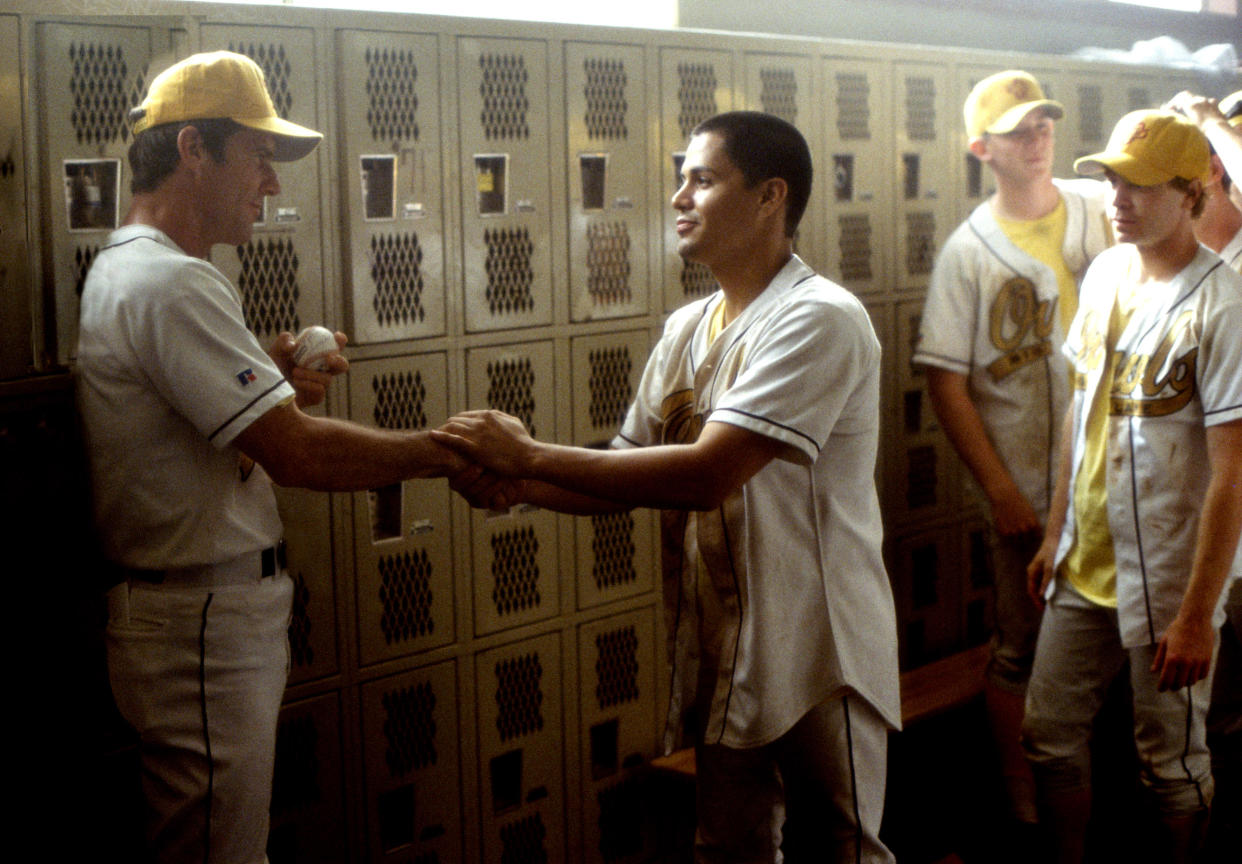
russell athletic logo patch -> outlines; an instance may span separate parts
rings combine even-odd
[[[236,374],[236,377],[242,386],[246,386],[253,382],[257,379],[251,368],[248,368]]]

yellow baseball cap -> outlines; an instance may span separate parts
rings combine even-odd
[[[1152,186],[1167,182],[1174,177],[1190,180],[1207,180],[1210,169],[1210,151],[1207,139],[1194,123],[1178,113],[1159,110],[1141,110],[1125,114],[1117,124],[1104,151],[1077,159],[1073,166],[1077,173],[1090,176],[1111,170],[1128,182],[1140,186]]]
[[[1054,120],[1062,118],[1064,110],[1060,103],[1046,98],[1037,80],[1027,72],[1019,70],[1007,70],[989,76],[978,82],[971,91],[964,105],[964,115],[967,134],[972,139],[986,134],[1003,134],[1013,131],[1025,116],[1034,110],[1041,109]]]
[[[1237,128],[1242,127],[1242,89],[1232,93],[1219,101],[1218,105],[1219,109],[1232,127]]]
[[[245,127],[273,134],[276,139],[275,161],[293,161],[308,155],[322,139],[322,134],[279,118],[267,89],[262,69],[249,57],[229,51],[218,51],[192,55],[163,71],[152,82],[146,99],[129,113],[135,135],[154,126],[203,119],[229,119]]]

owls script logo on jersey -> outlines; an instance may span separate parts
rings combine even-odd
[[[1118,354],[1116,369],[1110,393],[1110,415],[1145,417],[1165,416],[1178,412],[1190,402],[1196,391],[1196,371],[1198,347],[1191,338],[1194,319],[1193,310],[1185,310],[1173,320],[1152,354]]]
[[[662,430],[661,442],[668,444],[676,443],[687,444],[696,442],[704,426],[703,416],[694,412],[695,395],[693,389],[685,389],[670,394],[663,399],[661,405]]]
[[[1056,298],[1040,300],[1032,280],[1017,276],[1005,281],[990,309],[989,336],[991,343],[1003,355],[988,365],[987,369],[995,381],[1000,381],[1021,368],[1051,355],[1053,348],[1050,337],[1056,312]]]

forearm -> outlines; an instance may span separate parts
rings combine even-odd
[[[951,444],[989,499],[994,500],[1017,489],[1016,483],[993,447],[977,409],[967,392],[964,375],[928,368],[929,392],[934,411]]]
[[[1072,472],[1074,421],[1074,413],[1072,407],[1067,410],[1062,423],[1060,440],[1056,456],[1056,469],[1053,492],[1045,527],[1045,543],[1049,537],[1057,543],[1064,528],[1068,510]]]
[[[595,515],[632,509],[630,506],[614,501],[577,493],[549,483],[533,480],[522,482],[518,498],[523,502],[547,509],[574,515]]]

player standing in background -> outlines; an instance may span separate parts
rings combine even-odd
[[[1167,847],[1156,851],[1155,861],[1190,862],[1203,840],[1214,791],[1205,731],[1218,626],[1224,621],[1221,599],[1242,527],[1242,279],[1195,239],[1192,222],[1200,214],[1211,161],[1207,141],[1195,125],[1171,111],[1139,111],[1121,118],[1103,152],[1076,160],[1076,171],[1106,177],[1114,190],[1110,212],[1119,245],[1101,254],[1087,273],[1066,345],[1075,373],[1075,399],[1065,418],[1056,487],[1044,540],[1030,570],[1032,597],[1047,599],[1026,704],[1023,738],[1038,785],[1042,819],[1053,833],[1059,862],[1081,862],[1091,807],[1090,738],[1093,720],[1113,679],[1128,665],[1140,776],[1158,806]]]
[[[1103,199],[1108,187],[1094,181],[1053,179],[1054,122],[1064,114],[1061,104],[1045,98],[1038,82],[1026,72],[1011,69],[986,77],[973,88],[963,107],[970,152],[992,171],[997,191],[952,233],[938,257],[928,291],[914,363],[924,366],[934,409],[950,440],[988,501],[996,595],[996,626],[985,694],[990,724],[999,754],[1015,830],[1014,855],[1032,848],[1021,827],[1037,822],[1033,782],[1018,740],[1024,701],[1039,624],[1039,611],[1026,592],[1026,567],[1039,544],[1052,491],[1059,424],[1068,402],[1070,375],[1060,348],[1077,305],[1078,284],[1092,259],[1111,242]]]

